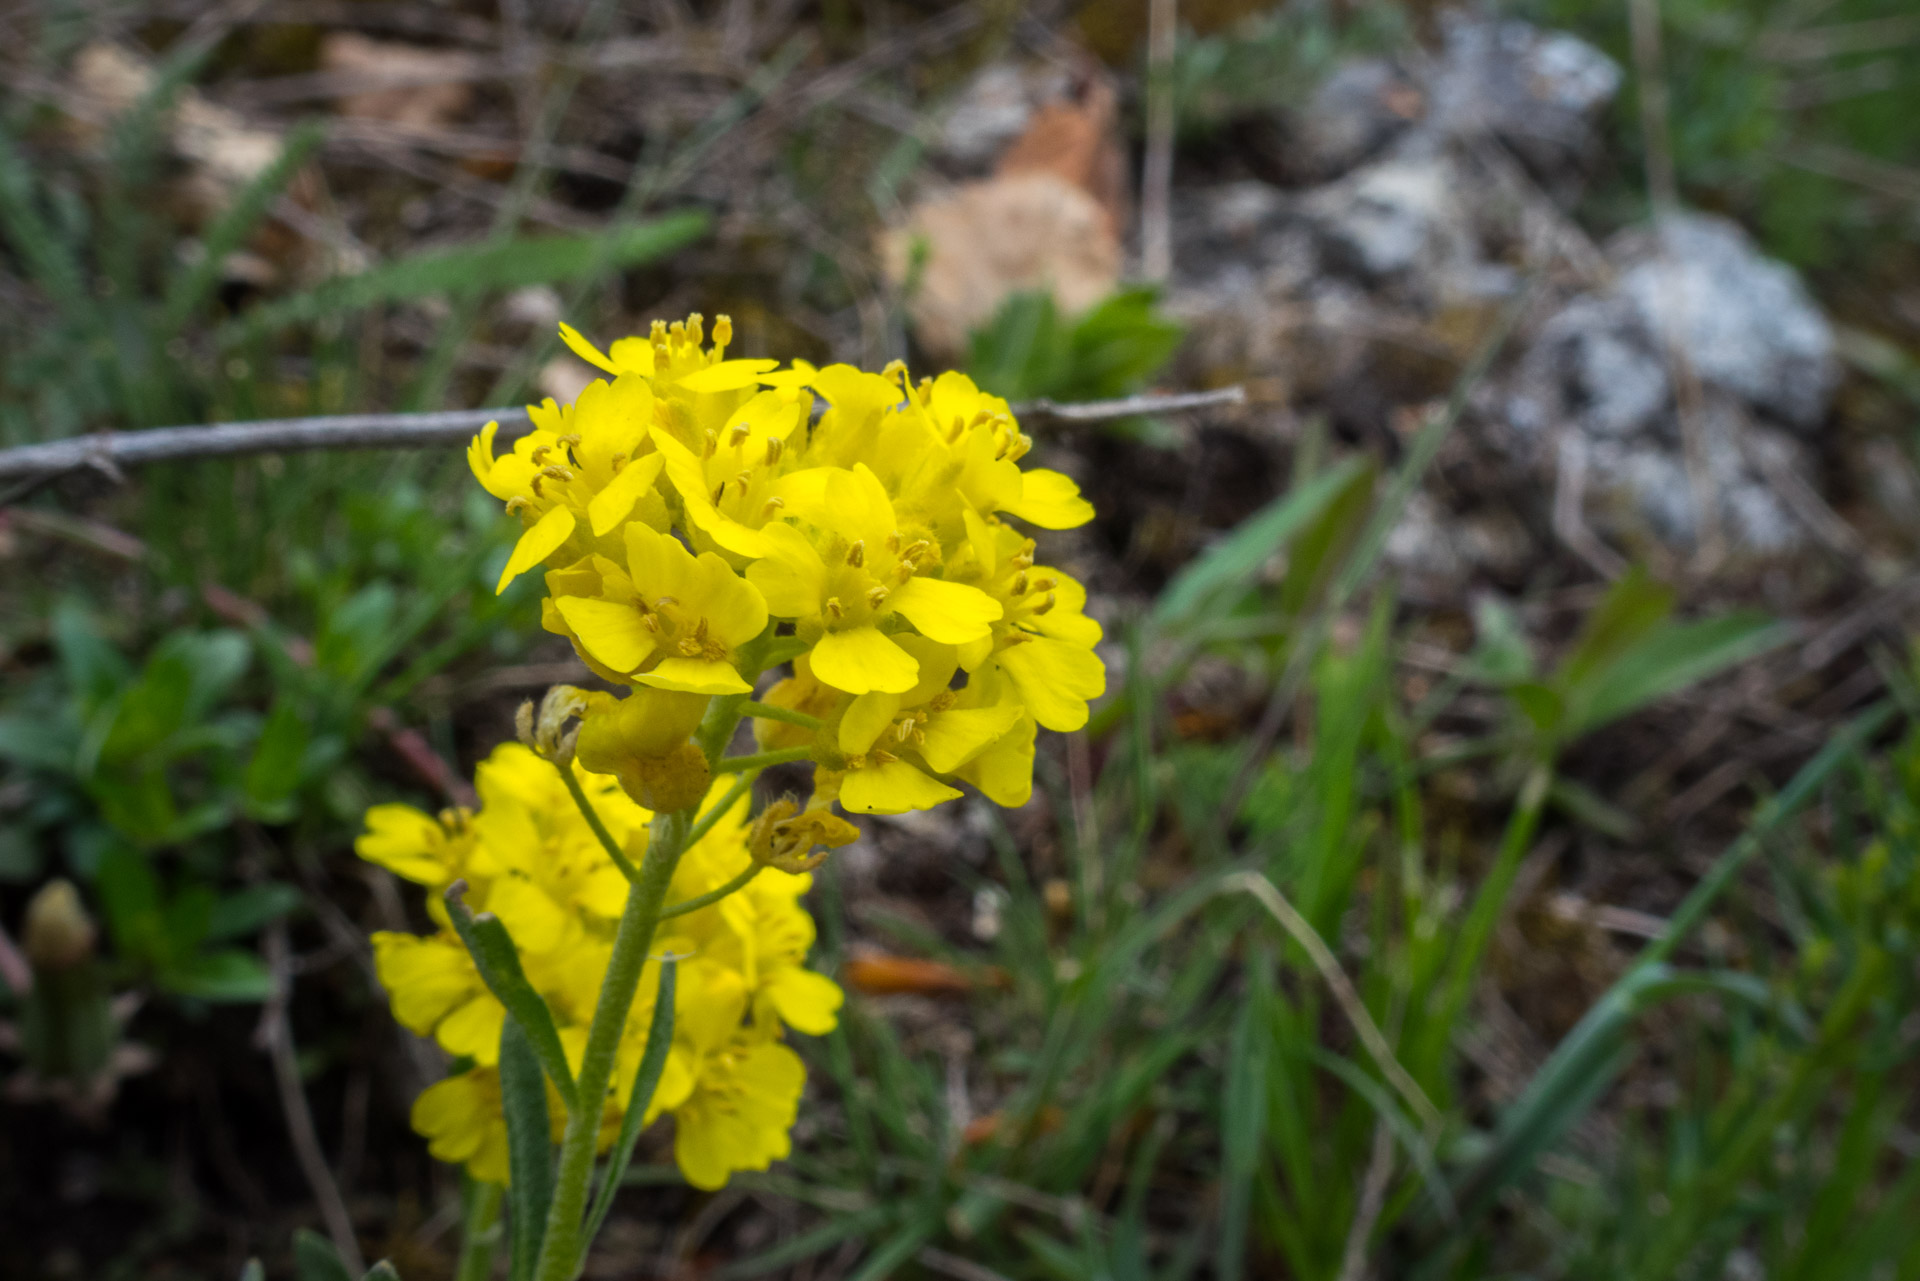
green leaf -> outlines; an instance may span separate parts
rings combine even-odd
[[[488,988],[499,999],[526,1035],[537,1058],[565,1100],[573,1100],[575,1086],[550,1010],[526,978],[515,946],[500,920],[488,912],[475,917],[460,899],[465,882],[456,882],[443,896],[450,918]]]
[[[296,1228],[292,1237],[296,1281],[354,1281],[350,1273],[332,1243],[326,1238],[306,1228]]]
[[[75,769],[76,743],[69,737],[58,732],[58,728],[20,716],[0,717],[0,759],[25,767],[70,775]]]
[[[1229,587],[1244,586],[1296,533],[1319,516],[1370,467],[1364,460],[1354,459],[1314,477],[1263,508],[1181,570],[1162,593],[1148,620],[1151,626],[1164,631],[1198,621],[1216,594]]]
[[[1705,680],[1790,640],[1794,629],[1758,612],[1738,612],[1694,623],[1660,627],[1628,647],[1601,672],[1594,675],[1577,703],[1572,733],[1585,733],[1626,715],[1666,695]]]
[[[1516,611],[1503,600],[1491,594],[1483,594],[1473,601],[1472,609],[1475,626],[1476,643],[1469,660],[1477,677],[1490,683],[1505,685],[1535,679],[1537,668],[1534,653]]]
[[[677,963],[671,956],[661,963],[659,983],[645,1048],[626,1107],[621,1130],[612,1149],[606,1169],[581,1238],[583,1252],[590,1247],[611,1208],[629,1164],[648,1109],[665,1068],[672,1042]]]
[[[510,1174],[508,1187],[511,1248],[510,1281],[530,1281],[543,1243],[548,1211],[554,1192],[554,1156],[545,1079],[527,1034],[513,1018],[503,1022],[499,1060],[499,1072],[504,1116],[508,1133]]]
[[[73,600],[64,600],[54,609],[51,630],[51,639],[68,684],[86,707],[90,709],[105,701],[131,678],[132,672],[127,660],[102,636],[85,606]]]
[[[260,817],[281,821],[292,816],[288,803],[301,780],[310,733],[306,719],[294,700],[282,694],[275,702],[263,726],[244,775],[243,784],[249,808]]]
[[[1672,590],[1651,578],[1644,568],[1637,565],[1611,587],[1585,623],[1577,643],[1556,674],[1560,687],[1569,691],[1578,690],[1598,672],[1608,667],[1670,615],[1674,599]]]
[[[1216,1272],[1222,1281],[1237,1281],[1244,1273],[1254,1181],[1267,1130],[1267,1053],[1270,1042],[1265,998],[1265,964],[1248,966],[1250,990],[1238,1013],[1228,1049],[1227,1071],[1221,1097],[1222,1199]]]
[[[1185,337],[1185,326],[1158,313],[1159,290],[1150,286],[1121,289],[1083,315],[1072,327],[1069,346],[1070,370],[1067,386],[1048,393],[1053,396],[1096,399],[1128,395],[1147,385],[1173,355]]]
[[[1006,297],[990,321],[971,335],[967,371],[980,387],[996,395],[1015,400],[1051,394],[1066,382],[1070,359],[1066,335],[1051,294],[1046,291],[1022,291]]]
[[[110,933],[118,951],[127,958],[151,964],[158,960],[164,947],[160,883],[145,855],[116,839],[102,854],[95,876],[95,889],[99,893]]]
[[[465,295],[578,280],[590,273],[610,273],[656,260],[704,235],[711,221],[704,211],[682,211],[645,222],[582,235],[525,237],[418,254],[376,267],[358,275],[335,278],[305,292],[257,308],[217,331],[216,338],[225,347],[292,325],[345,316],[370,307],[440,295]]]
[[[211,942],[220,942],[251,935],[272,921],[288,914],[305,903],[304,896],[298,888],[283,882],[267,881],[249,886],[214,903],[206,921],[204,938]]]
[[[223,949],[202,954],[162,971],[158,978],[160,986],[176,995],[219,1003],[248,1003],[264,1001],[274,994],[274,978],[256,954],[238,949]]]

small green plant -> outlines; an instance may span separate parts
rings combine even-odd
[[[1142,390],[1173,355],[1184,335],[1183,327],[1157,311],[1157,290],[1132,287],[1119,292],[1076,318],[1062,317],[1050,293],[1041,291],[1017,293],[1006,300],[991,321],[973,334],[966,369],[983,388],[1011,400],[1050,398],[1063,401],[1117,397]]]

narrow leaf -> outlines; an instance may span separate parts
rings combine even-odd
[[[499,1067],[503,1110],[508,1133],[510,1179],[508,1188],[511,1241],[510,1281],[530,1281],[540,1252],[554,1188],[554,1157],[545,1080],[528,1036],[515,1020],[509,1018],[502,1027]]]
[[[512,939],[498,919],[487,912],[475,917],[461,900],[466,883],[457,881],[443,896],[451,921],[469,952],[484,982],[524,1031],[535,1055],[564,1098],[571,1102],[575,1093],[572,1075],[550,1011],[526,977]]]
[[[293,1235],[293,1254],[296,1281],[353,1281],[352,1276],[331,1242],[325,1237],[306,1228],[296,1228]]]
[[[1155,628],[1165,629],[1194,621],[1213,595],[1228,586],[1245,583],[1295,534],[1321,514],[1368,465],[1356,458],[1315,477],[1262,509],[1180,571],[1160,596],[1149,619]]]

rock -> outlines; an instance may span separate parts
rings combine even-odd
[[[1443,17],[1444,46],[1426,83],[1428,127],[1450,138],[1498,137],[1551,186],[1583,169],[1598,149],[1598,118],[1616,94],[1623,78],[1620,68],[1600,50],[1568,34],[1541,30],[1524,22],[1477,19],[1454,13]]]
[[[1624,298],[1583,295],[1572,300],[1541,327],[1521,363],[1507,410],[1513,426],[1532,437],[1557,424],[1570,423],[1592,437],[1606,439],[1626,438],[1644,430],[1661,431],[1670,425],[1671,392],[1666,361],[1635,307]]]
[[[1305,213],[1317,224],[1338,263],[1372,282],[1464,256],[1461,210],[1454,199],[1444,163],[1434,159],[1423,161],[1387,161],[1368,166],[1313,193],[1304,204]]]
[[[1292,122],[1292,133],[1299,152],[1298,163],[1309,175],[1323,180],[1333,178],[1374,157],[1425,113],[1425,96],[1410,74],[1395,62],[1382,58],[1364,58],[1341,65],[1321,84]]]
[[[1839,378],[1832,328],[1789,267],[1763,257],[1737,224],[1711,215],[1687,214],[1666,218],[1657,230],[1629,235],[1615,245],[1611,255],[1621,267],[1618,292],[1631,302],[1650,331],[1669,340],[1703,383],[1733,393],[1761,414],[1803,430],[1820,423]]]
[[[377,40],[352,32],[336,32],[325,36],[320,49],[321,67],[367,86],[339,98],[337,110],[344,117],[382,122],[416,130],[439,128],[456,120],[468,110],[474,98],[474,80],[481,66],[479,59],[464,51],[431,48],[403,42]]]

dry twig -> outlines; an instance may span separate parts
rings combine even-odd
[[[332,449],[421,448],[462,444],[490,421],[500,421],[499,441],[508,442],[532,429],[520,407],[418,413],[346,415],[101,433],[0,451],[0,480],[43,481],[89,467],[116,477],[121,467],[187,459]],[[1103,401],[1062,404],[1043,399],[1013,406],[1016,415],[1023,418],[1079,423],[1105,421],[1152,414],[1171,414],[1240,403],[1245,393],[1237,386],[1214,391],[1164,395],[1150,394]]]

